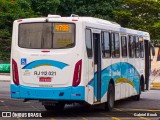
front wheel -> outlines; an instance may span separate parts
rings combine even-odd
[[[113,84],[110,83],[109,86],[107,96],[107,102],[105,104],[105,109],[108,111],[112,111],[113,107],[114,107],[115,93],[114,87]]]

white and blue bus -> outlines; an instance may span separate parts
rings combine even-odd
[[[149,33],[141,31],[124,28],[122,28],[119,24],[105,20],[91,17],[81,17],[72,15],[71,17],[62,17],[58,15],[49,15],[48,17],[40,18],[34,18],[15,20],[13,26],[13,30],[11,54],[11,97],[14,98],[28,100],[40,100],[47,110],[63,109],[66,103],[87,103],[91,105],[104,103],[106,109],[111,111],[114,106],[114,101],[126,98],[133,96],[134,100],[139,100],[141,92],[149,89],[150,83],[149,79],[150,71],[150,38]]]

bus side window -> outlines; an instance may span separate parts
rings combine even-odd
[[[140,50],[139,52],[140,47],[139,44],[139,40],[137,36],[135,36],[135,57],[138,58],[139,58],[139,57],[140,52],[139,54]]]
[[[111,51],[112,57],[115,57],[115,44],[114,37],[114,33],[112,33],[111,36]]]
[[[143,38],[141,37],[139,38],[140,50],[140,58],[144,58],[144,47]]]
[[[121,46],[122,50],[121,48],[122,52],[121,50],[122,54],[122,57],[127,57],[127,41],[126,36],[122,36],[121,39]]]
[[[129,48],[129,57],[132,58],[134,57],[135,48],[135,44],[134,41],[133,36],[129,36],[128,46]]]
[[[119,34],[117,32],[115,35],[115,57],[118,58],[120,57],[120,45]]]
[[[91,58],[92,56],[92,37],[91,30],[90,29],[86,29],[85,32],[85,40],[86,44],[87,54],[88,58]]]
[[[102,57],[105,58],[110,58],[111,54],[110,56],[110,36],[109,32],[102,32],[102,37],[101,35],[102,39]]]
[[[111,54],[112,52],[112,57],[115,58],[119,58],[120,56],[120,47],[119,34],[117,33],[112,33],[111,37],[112,41],[112,50]]]

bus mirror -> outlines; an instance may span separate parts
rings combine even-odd
[[[150,43],[151,50],[152,52],[152,56],[155,56],[155,49],[153,45],[153,44]]]

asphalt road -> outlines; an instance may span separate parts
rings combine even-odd
[[[65,110],[62,112],[47,112],[40,102],[36,101],[33,101],[23,102],[23,100],[13,99],[10,98],[9,87],[10,83],[8,82],[4,82],[0,81],[0,116],[2,116],[2,111],[4,116],[7,114],[3,112],[11,112],[11,117],[0,117],[0,120],[14,120],[12,119],[19,120],[32,119],[34,118],[44,120],[44,119],[53,120],[66,119],[71,120],[69,119],[82,120],[98,120],[102,119],[107,120],[132,120],[130,119],[137,120],[160,120],[160,90],[152,90],[145,92],[142,93],[140,101],[134,101],[130,98],[131,99],[119,100],[121,101],[116,101],[115,106],[113,112],[108,112],[104,111],[103,106],[93,106],[89,108],[88,107],[77,104],[73,105],[67,105],[65,106]],[[38,118],[35,117],[36,115],[30,118],[28,118],[30,114],[31,113],[37,113]],[[15,116],[19,114],[20,117]],[[24,115],[23,117],[20,116]],[[150,117],[147,116],[150,115]]]

